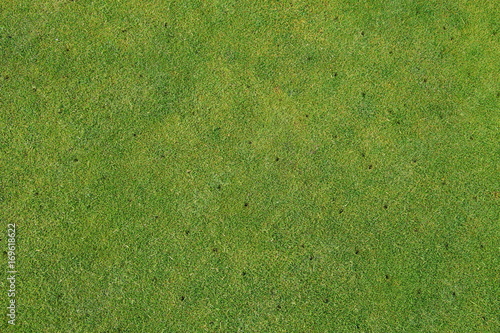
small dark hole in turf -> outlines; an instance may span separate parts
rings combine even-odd
[[[415,163],[418,161],[415,159],[413,159],[412,162]]]
[[[214,248],[211,250],[215,253],[219,252],[218,251],[218,248]]]
[[[334,19],[336,21],[338,21],[339,17],[338,19],[338,16],[335,16]]]
[[[221,189],[221,185],[217,185],[217,189],[220,190]]]
[[[305,248],[305,245],[303,244],[299,245],[302,247],[300,248]]]
[[[423,82],[426,83],[427,81],[426,77],[425,79],[424,77]]]
[[[68,48],[66,48],[66,51],[69,52],[71,50]]]
[[[160,217],[157,215],[153,217],[156,219],[158,219]]]
[[[248,141],[248,144],[252,144],[252,141]]]
[[[241,274],[243,275],[241,276],[245,276],[247,274],[244,270]]]
[[[389,51],[389,55],[390,53],[392,56],[393,52],[394,51]]]
[[[304,116],[307,118],[310,116],[307,114]]]
[[[180,298],[181,301],[184,301],[185,299],[184,295],[183,297],[182,295]]]
[[[313,260],[314,258],[314,256],[312,254],[309,258],[309,260]]]
[[[279,161],[280,160],[278,156],[277,158],[276,156],[275,161]]]
[[[75,157],[73,161],[75,162],[77,162],[80,161],[76,158]]]
[[[190,233],[189,229],[188,231],[187,229],[185,232],[186,235],[189,235]]]
[[[360,329],[360,328],[359,324],[356,324],[356,328],[359,329]]]
[[[483,321],[486,321],[486,317],[484,316],[481,317]]]
[[[39,195],[39,192],[35,192],[34,194],[35,196]]]
[[[367,95],[366,94],[365,92],[361,92],[363,93],[361,94],[363,98]]]
[[[480,248],[483,249],[484,249],[484,245],[482,244],[480,244]]]
[[[336,71],[334,74],[334,77],[337,77],[338,75],[338,73]]]
[[[277,309],[281,309],[281,306],[279,305],[277,305]]]
[[[360,251],[357,249],[355,250],[355,254],[359,254]]]
[[[474,140],[474,137],[472,136],[471,135],[469,139],[471,140]]]
[[[450,41],[453,41],[454,39],[454,37],[450,37]]]
[[[339,214],[341,214],[345,211],[342,209],[341,209],[339,210]]]
[[[452,292],[452,296],[454,296],[455,298],[456,294],[455,292],[454,292]]]
[[[89,205],[87,205],[87,209],[90,209],[92,207]]]
[[[361,153],[361,156],[364,157],[365,157],[365,153]]]
[[[248,207],[249,204],[248,203],[244,203],[244,206],[247,207]]]
[[[420,295],[422,291],[420,290],[422,289],[418,289],[417,292],[418,295]]]
[[[8,80],[10,78],[7,74],[4,78],[6,80]],[[498,93],[497,96],[498,98]]]
[[[443,30],[446,30],[446,28],[447,27],[443,26]]]
[[[388,205],[384,205],[383,208],[386,209],[388,208]]]
[[[133,133],[133,136],[136,137],[138,135],[135,133]]]
[[[362,31],[361,34],[363,37],[365,35],[364,31]]]
[[[389,275],[386,274],[385,277],[386,280],[390,278]]]
[[[328,303],[329,301],[328,297],[327,299],[326,297],[324,300],[324,303]]]
[[[369,164],[368,169],[372,169],[373,167],[374,166],[370,165]]]

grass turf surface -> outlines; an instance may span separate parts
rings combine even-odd
[[[92,1],[17,1],[0,3],[0,217],[4,224],[17,223],[17,326],[8,326],[6,315],[0,324],[0,331],[39,332],[496,332],[500,331],[499,198],[500,5],[492,1]],[[2,304],[7,305],[7,280],[2,279]]]

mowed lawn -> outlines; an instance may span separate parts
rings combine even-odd
[[[0,2],[0,218],[2,231],[1,332],[179,333],[198,332],[381,332],[500,332],[500,5],[499,1],[431,0],[368,1],[232,0],[123,0],[8,0]],[[17,325],[8,325],[7,223],[17,223]]]

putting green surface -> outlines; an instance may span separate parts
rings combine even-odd
[[[1,281],[1,332],[273,332],[500,332],[500,44],[500,3],[496,1],[319,1],[207,1],[6,0],[0,4],[0,213],[4,276]],[[8,323],[9,288],[7,224],[16,223],[16,326]]]

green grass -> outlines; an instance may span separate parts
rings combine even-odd
[[[270,1],[177,1],[19,0],[0,3],[0,219],[4,224],[3,249],[6,245],[7,223],[17,223],[17,326],[8,325],[6,315],[0,322],[1,332],[497,332],[500,328],[500,148],[500,60],[500,5],[494,1]],[[7,280],[1,279],[2,306],[8,307]]]

